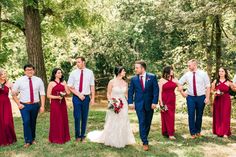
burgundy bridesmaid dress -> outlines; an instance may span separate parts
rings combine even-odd
[[[9,145],[17,141],[15,132],[14,127],[14,125],[12,111],[10,100],[8,96],[9,90],[10,89],[6,86],[4,86],[4,89],[0,89],[0,146],[4,146]]]
[[[175,89],[177,86],[177,84],[176,83],[171,80],[173,79],[169,80],[162,86],[162,93],[161,93],[163,105],[167,105],[168,109],[168,111],[162,112],[161,110],[161,114],[162,130],[162,135],[167,136],[174,136],[175,128],[175,118],[176,100]]]
[[[215,134],[218,136],[223,136],[225,135],[230,136],[231,134],[230,126],[231,112],[231,102],[229,93],[230,87],[225,84],[226,80],[225,82],[219,82],[218,86],[217,84],[216,86],[216,90],[221,90],[219,91],[224,92],[220,95],[215,95],[213,106],[213,134]]]
[[[49,141],[52,143],[63,144],[69,141],[70,139],[69,129],[68,118],[67,108],[65,99],[64,97],[61,101],[58,99],[51,99],[50,108],[50,122]],[[55,81],[56,82],[56,86],[52,88],[52,95],[57,96],[61,95],[60,94],[60,92],[64,92],[65,90],[64,85]]]

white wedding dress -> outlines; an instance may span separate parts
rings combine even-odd
[[[130,145],[135,144],[135,139],[131,128],[129,119],[128,114],[128,105],[127,101],[125,97],[125,94],[127,90],[127,87],[118,87],[118,86],[112,88],[111,97],[114,98],[121,98],[122,100],[124,105],[120,112],[117,115],[114,111],[110,110],[107,110],[106,115],[105,121],[104,130],[101,131],[97,130],[90,132],[89,132],[87,136],[90,141],[100,143],[104,143],[105,145],[114,147],[118,148],[122,148],[126,146],[126,145]]]

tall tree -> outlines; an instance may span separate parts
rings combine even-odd
[[[47,85],[47,80],[45,67],[43,54],[42,43],[42,37],[40,25],[41,19],[40,21],[40,16],[38,6],[38,0],[34,0],[33,3],[29,3],[29,0],[23,0],[23,4],[24,20],[25,27],[26,45],[28,57],[28,62],[32,64],[36,67],[36,75],[41,77],[45,84],[46,87]]]

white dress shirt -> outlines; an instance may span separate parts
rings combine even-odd
[[[236,83],[236,74],[235,74],[233,79],[233,83]]]
[[[29,77],[25,76],[23,76],[16,80],[16,81],[13,85],[13,89],[12,87],[13,92],[21,93],[20,94],[20,102],[21,102],[25,103],[30,102],[30,90],[29,81]],[[40,101],[39,97],[39,93],[41,95],[45,95],[45,91],[44,84],[41,78],[34,76],[30,79],[32,79],[33,89],[34,97],[34,101],[35,103]]]
[[[206,94],[206,88],[209,87],[210,87],[210,80],[206,72],[205,72],[201,70],[197,70],[195,74],[196,84],[197,96],[207,95]],[[187,93],[188,95],[193,96],[194,96],[193,85],[193,72],[190,71],[186,73],[180,78],[179,82],[182,86],[183,85],[186,83],[188,84]]]
[[[81,94],[86,95],[90,95],[91,93],[91,86],[94,86],[95,85],[95,81],[93,72],[89,69],[85,68],[84,70],[83,68],[83,86]],[[78,69],[73,70],[70,75],[69,77],[68,84],[69,87],[74,87],[76,91],[80,92],[79,91],[79,87],[80,79],[81,69],[77,68]]]

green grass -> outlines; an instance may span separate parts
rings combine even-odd
[[[187,114],[178,114],[176,117],[176,141],[170,141],[161,135],[160,120],[160,113],[155,113],[152,126],[149,137],[150,145],[150,151],[146,152],[142,150],[141,142],[139,138],[137,117],[133,111],[129,113],[137,144],[120,149],[109,147],[102,144],[88,142],[84,144],[76,143],[74,139],[74,130],[72,110],[69,110],[69,117],[70,127],[71,141],[62,145],[48,143],[49,121],[49,113],[44,113],[38,117],[37,126],[37,145],[34,145],[27,149],[23,148],[24,141],[23,138],[23,131],[21,118],[15,118],[15,128],[17,135],[18,142],[8,147],[0,147],[0,156],[16,156],[20,157],[24,156],[41,157],[48,156],[52,157],[65,156],[104,156],[121,157],[132,156],[159,157],[169,157],[186,156],[190,157],[215,156],[226,156],[234,154],[234,146],[230,145],[236,142],[236,137],[234,136],[227,140],[213,136],[211,133],[211,118],[207,117],[204,117],[203,130],[206,130],[203,137],[193,140],[184,137],[188,135]],[[105,111],[96,111],[92,110],[90,112],[87,131],[102,129],[104,124]],[[235,120],[232,124],[232,132],[236,133]],[[232,147],[232,151],[224,151],[225,147],[230,148]]]

